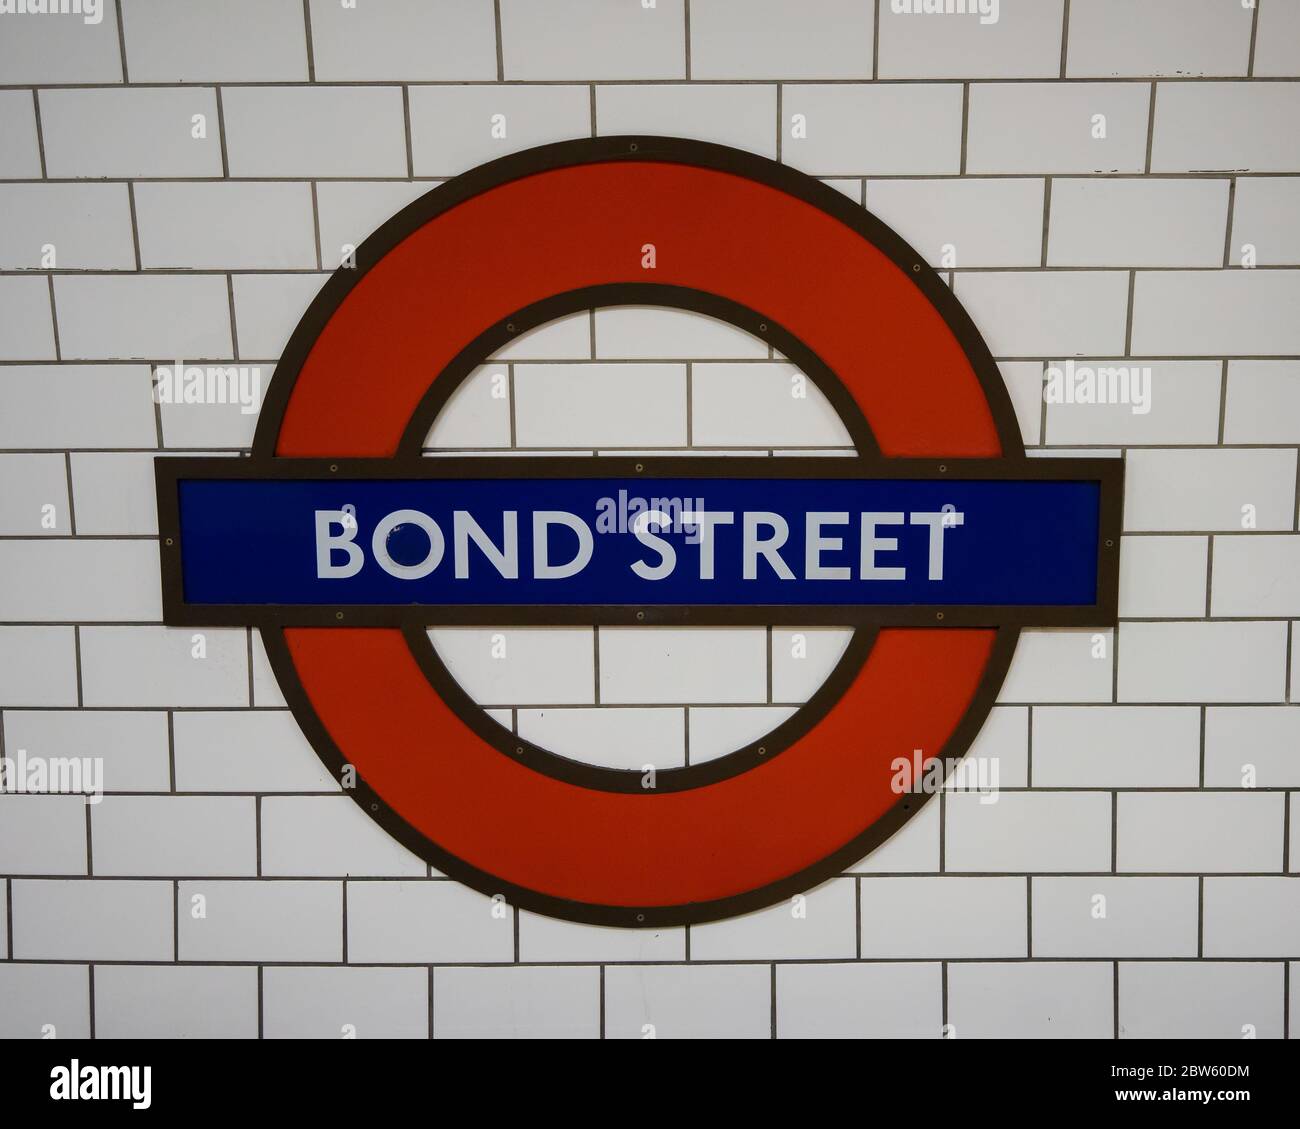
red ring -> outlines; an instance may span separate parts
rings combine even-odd
[[[321,330],[293,385],[275,447],[277,456],[390,457],[428,386],[469,341],[516,310],[563,291],[610,283],[650,281],[710,291],[762,312],[814,348],[860,406],[885,456],[995,457],[1003,453],[989,403],[971,362],[944,318],[893,259],[827,212],[768,184],[713,169],[664,161],[619,160],[556,168],[502,183],[437,215],[397,244],[348,292]],[[890,786],[892,760],[918,749],[937,756],[968,710],[988,667],[996,632],[988,629],[886,629],[848,691],[820,723],[771,762],[730,779],[680,792],[638,795],[591,790],[531,771],[484,742],[442,701],[419,670],[398,629],[292,628],[283,634],[307,699],[345,759],[403,822],[441,850],[504,885],[591,907],[676,907],[731,898],[782,882],[845,848],[902,801]],[[655,244],[656,269],[642,269],[643,245]]]

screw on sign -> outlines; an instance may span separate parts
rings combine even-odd
[[[1001,378],[985,345],[947,287],[894,232],[835,191],[796,171],[727,147],[653,137],[616,137],[543,146],[480,167],[430,192],[385,223],[327,283],[298,326],[274,375],[249,459],[157,459],[165,622],[177,625],[257,625],[295,718],[333,774],[357,778],[350,794],[394,837],[452,878],[531,910],[577,920],[638,927],[710,920],[756,909],[811,888],[879,846],[922,806],[924,794],[896,792],[891,762],[920,748],[928,760],[962,755],[995,701],[1021,626],[1107,626],[1116,618],[1122,464],[1117,459],[1027,459]],[[622,305],[673,307],[718,317],[764,339],[812,379],[843,418],[858,454],[850,458],[421,458],[420,444],[436,414],[479,363],[524,331],[575,311]],[[857,629],[839,664],[809,703],[759,741],[707,763],[643,774],[575,762],[519,738],[480,709],[446,670],[425,629],[442,625],[846,625]],[[622,494],[693,500],[689,511],[643,513],[623,533],[592,533],[599,501]]]

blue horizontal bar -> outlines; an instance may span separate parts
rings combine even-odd
[[[327,605],[989,605],[1081,606],[1097,603],[1100,484],[1096,481],[887,479],[782,477],[769,477],[344,479],[180,479],[178,488],[183,594],[189,604],[322,606]]]

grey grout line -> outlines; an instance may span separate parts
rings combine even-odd
[[[1128,281],[1126,315],[1124,350],[1124,357],[1132,357],[1132,345],[1133,321],[1136,274],[1136,270],[1131,269],[1128,273]]]
[[[860,168],[810,173],[818,181],[851,180],[865,177],[874,180],[904,182],[978,181],[991,180],[1040,180],[1047,176],[1086,181],[1126,180],[1147,182],[1169,180],[1206,182],[1231,179],[1262,180],[1289,180],[1300,177],[1300,170],[1271,170],[1235,168],[1148,172],[1140,171],[1118,171],[1096,172],[1083,168],[1068,170],[1043,168],[1035,171],[1011,170],[968,173],[864,171]],[[138,181],[142,183],[177,184],[214,184],[301,183],[311,181],[353,184],[406,184],[411,178],[406,175],[329,174],[321,172],[296,172],[292,175],[242,175],[229,177],[209,175],[160,175],[128,176],[92,173],[56,176],[0,176],[0,184],[20,185],[57,184],[97,185]],[[435,186],[454,178],[456,172],[422,174],[414,179]],[[233,83],[224,83],[223,88],[238,87]],[[780,86],[798,84],[782,80]]]
[[[1053,179],[1050,175],[1044,178],[1043,205],[1042,236],[1040,268],[1048,267],[1049,249],[1051,201],[1052,193]]]
[[[879,80],[880,12],[880,6],[881,0],[874,0],[873,23],[872,77],[873,81]]]
[[[1119,960],[1114,960],[1112,967],[1112,1036],[1117,1041],[1120,1036],[1120,986],[1119,979],[1120,975]]]
[[[313,34],[312,29],[310,7],[310,0],[303,0],[303,13],[306,57],[308,72],[308,83],[314,83],[316,79],[315,70]]]
[[[1029,704],[1026,708],[1026,789],[1033,789],[1033,762],[1034,706]]]
[[[51,327],[56,363],[62,363],[63,359],[61,345],[58,313],[53,273],[48,273],[47,282],[51,319]]]
[[[684,0],[683,4],[684,16],[684,69],[685,79],[689,81],[692,76],[691,45],[691,17],[690,0]]]
[[[1237,180],[1235,176],[1229,179],[1228,186],[1228,197],[1225,224],[1224,249],[1222,261],[1222,268],[1227,269],[1231,268],[1232,240],[1234,220],[1234,214]]]
[[[64,452],[65,474],[70,536],[75,537],[77,533],[76,526],[75,503],[73,484],[73,477],[70,452]]]
[[[169,790],[172,794],[177,792],[175,740],[174,711],[168,710],[166,714],[169,781]]]
[[[1111,874],[1119,874],[1118,861],[1118,791],[1110,792],[1111,800],[1110,821],[1111,841]]]
[[[1225,358],[1222,363],[1217,441],[1216,447],[1225,447],[1226,414],[1229,388],[1229,371],[1228,362]]]
[[[1278,869],[1263,871],[1140,871],[1136,870],[1038,871],[1034,870],[1002,871],[955,870],[944,871],[892,871],[870,872],[842,871],[827,878],[826,882],[846,882],[859,878],[868,881],[875,879],[949,880],[953,882],[975,879],[1023,879],[1027,877],[1049,881],[1067,879],[1106,879],[1118,877],[1140,879],[1206,878],[1228,880],[1257,879],[1277,879],[1289,881],[1295,876],[1293,871]],[[213,882],[265,885],[269,883],[341,884],[346,881],[372,883],[416,883],[458,885],[454,878],[387,874],[358,875],[280,874],[259,876],[246,873],[222,874],[98,874],[93,876],[98,883],[128,882],[161,885],[178,882],[195,883]],[[83,881],[87,876],[63,872],[47,874],[0,874],[0,878],[10,879],[17,884],[59,881]],[[1275,954],[1268,956],[1249,955],[1234,959],[1268,961],[1279,959]],[[1287,789],[1267,790],[1289,796]],[[728,963],[721,960],[702,961],[698,963]],[[1154,956],[1150,959],[1176,959]],[[914,956],[898,960],[916,960]],[[1184,789],[1194,794],[1197,789]],[[844,957],[827,958],[840,961]]]
[[[1204,876],[1198,876],[1197,929],[1197,951],[1196,955],[1198,959],[1203,958],[1204,954],[1204,924],[1205,920],[1204,909]]]
[[[1288,1041],[1291,1037],[1290,1030],[1290,1003],[1291,991],[1290,978],[1291,966],[1290,962],[1283,962],[1283,997],[1282,1001],[1283,1011],[1283,1039]]]
[[[113,704],[83,707],[86,712],[142,712],[163,713],[170,709],[173,713],[288,713],[288,707],[276,705],[251,708],[244,704],[179,706]],[[606,703],[609,708],[660,709],[664,710],[717,708],[746,709],[772,705],[793,709],[807,703],[792,701],[738,703],[734,701],[678,701],[647,704],[630,702]],[[1275,707],[1287,704],[1286,698],[1248,700],[1131,702],[1119,702],[1126,709],[1158,709],[1235,708],[1247,706],[1259,708]],[[1103,701],[1060,700],[1054,701],[998,700],[997,707],[1019,708],[1029,706],[1039,709],[1114,709],[1117,703],[1108,698]],[[485,710],[529,709],[560,710],[589,708],[592,704],[570,702],[555,703],[535,702],[518,703],[496,702],[478,703]],[[72,706],[61,705],[29,705],[6,707],[9,711],[56,713],[68,711]],[[1057,787],[1051,791],[1110,791],[1110,784]],[[159,628],[159,623],[123,624],[98,621],[84,626],[92,628],[125,626]],[[1123,791],[1176,791],[1193,789],[1160,786],[1124,788]],[[1247,620],[1218,620],[1214,622],[1242,622],[1285,623],[1285,619]],[[32,627],[33,621],[2,622],[0,626]],[[1203,619],[1174,621],[1149,621],[1158,623],[1173,622],[1203,624]],[[57,624],[38,621],[39,626],[78,626],[69,623]],[[304,792],[291,794],[337,795],[337,792]],[[1030,789],[1003,787],[1001,791],[1025,791]],[[1238,788],[1220,788],[1216,791],[1238,791]],[[135,794],[128,790],[115,794]],[[225,794],[195,792],[192,794]],[[1036,787],[1033,791],[1049,790]]]
[[[0,277],[29,277],[42,274],[122,280],[137,277],[209,277],[226,274],[275,277],[322,276],[323,284],[335,269],[307,265],[292,267],[249,267],[238,264],[228,264],[220,267],[207,267],[197,270],[176,267],[106,268],[45,267],[40,265],[0,268]],[[1029,275],[1138,273],[1146,275],[1187,274],[1222,275],[1225,271],[1240,272],[1243,268],[1236,266],[1225,268],[1221,265],[1181,266],[1083,265],[1026,263],[1013,266],[985,266],[979,265],[942,267],[943,273],[963,275],[1025,274]],[[1300,268],[1290,264],[1260,264],[1248,270],[1253,274],[1295,274]],[[664,361],[641,358],[609,358],[609,363],[658,364]],[[733,363],[758,361],[763,357],[708,358],[709,363],[720,362]],[[561,363],[562,358],[538,358],[527,363],[542,364]],[[1197,359],[1195,354],[1170,354],[1170,359]],[[294,183],[331,183],[328,177]],[[1291,357],[1295,354],[1268,354],[1268,357]],[[844,178],[850,180],[865,179],[858,175]],[[669,358],[678,362],[684,358]]]
[[[1198,750],[1198,789],[1204,790],[1206,777],[1206,744],[1207,710],[1206,706],[1200,706],[1199,711]]]
[[[688,82],[682,78],[596,78],[601,86],[644,87],[770,86],[777,82],[803,86],[869,87],[874,86],[939,86],[967,82],[973,85],[1037,86],[1049,89],[1060,85],[1060,78],[1005,75],[973,75],[956,72],[945,76],[873,78],[865,71],[858,77],[783,77],[774,73],[761,77],[694,78]],[[1293,84],[1298,80],[1295,75],[1247,76],[1239,74],[1153,75],[1148,73],[1122,76],[1070,76],[1069,84],[1111,86],[1148,86],[1153,82],[1192,85],[1210,83],[1226,83],[1242,87]],[[401,78],[374,79],[280,80],[255,79],[219,80],[223,86],[247,88],[311,88],[315,86],[335,88],[395,88],[401,85]],[[104,91],[121,93],[141,89],[196,90],[209,89],[218,81],[209,79],[193,83],[170,81],[97,82],[79,81],[38,83],[39,89]],[[568,78],[520,78],[516,79],[432,79],[411,81],[412,86],[439,88],[488,87],[571,87],[593,80]],[[0,90],[31,90],[32,81],[0,83]]]
[[[404,124],[404,136],[407,176],[408,180],[414,180],[413,150],[409,84],[402,84],[402,91],[403,116]],[[318,266],[320,263],[319,246],[318,248]],[[316,187],[313,183],[313,195]]]
[[[118,37],[120,61],[122,73],[122,85],[130,84],[125,38],[124,17],[124,7],[123,0],[115,0],[114,6]]]
[[[857,874],[854,878],[855,906],[855,955],[858,960],[862,960],[862,897],[861,876]]]
[[[1300,449],[1297,452],[1297,468],[1295,486],[1296,516],[1293,528],[1300,531]]]
[[[1064,0],[1062,19],[1061,47],[1059,69],[1059,79],[1064,80],[1067,75],[1068,43],[1068,37],[1071,12],[1071,5],[1070,0]]]
[[[1281,870],[1285,874],[1291,873],[1290,863],[1291,805],[1292,792],[1288,791],[1284,793],[1283,806],[1283,836]]]
[[[770,994],[770,1038],[775,1041],[778,1037],[777,1022],[777,963],[773,962],[770,966],[769,990]]]
[[[228,180],[230,175],[228,153],[225,132],[222,87],[218,84],[215,88],[215,94],[217,113],[217,125],[222,167],[222,180]]]
[[[497,82],[501,83],[505,81],[504,70],[503,33],[500,6],[500,0],[493,0],[494,18],[494,27],[496,54]]]
[[[1246,77],[1250,79],[1255,79],[1254,73],[1259,15],[1259,0],[1253,0],[1252,7],[1252,19],[1249,43]]]
[[[135,189],[135,182],[129,180],[126,185],[127,189],[129,216],[131,226],[135,271],[139,273],[143,273],[138,217]]]
[[[1147,128],[1144,173],[1148,175],[1152,172],[1152,159],[1154,140],[1154,132],[1157,92],[1157,81],[1151,80],[1150,87]]]
[[[76,704],[77,708],[85,708],[84,696],[82,662],[81,633],[81,625],[73,625],[74,657],[76,677],[77,700]]]
[[[783,143],[784,127],[783,104],[783,83],[776,83],[776,135],[775,158],[778,163],[783,162]]]
[[[1026,958],[1033,958],[1033,921],[1032,916],[1033,894],[1033,877],[1027,875],[1025,879],[1026,885]]]
[[[45,149],[43,127],[39,96],[37,88],[33,87],[31,90],[34,114],[34,122],[38,149],[39,165],[41,174],[40,178],[43,182],[48,179],[48,174]]]
[[[1284,698],[1286,702],[1292,702],[1293,698],[1291,690],[1294,672],[1293,668],[1296,624],[1293,620],[1288,626],[1285,666],[1285,675],[1286,683],[1284,689]]]
[[[962,88],[959,176],[965,176],[968,165],[968,147],[970,96],[970,82],[964,82]]]
[[[312,180],[310,190],[311,196],[316,264],[318,269],[323,270],[320,213],[318,194],[318,183]],[[408,155],[409,153],[409,130],[408,132]]]
[[[515,967],[540,969],[617,967],[628,968],[684,967],[681,959],[608,961],[600,962],[589,958],[561,961],[521,961],[516,964],[500,961],[418,961],[378,961],[358,962],[347,966],[358,969],[467,969],[501,970]],[[1004,964],[1037,965],[1063,964],[1113,965],[1115,957],[1090,955],[1062,957],[998,957],[976,956],[865,958],[861,964],[884,967],[903,964],[952,965]],[[341,968],[339,962],[300,959],[256,960],[183,959],[178,961],[95,959],[96,966],[133,967],[316,968]],[[821,958],[793,957],[716,959],[692,961],[691,965],[698,968],[767,967],[774,963],[784,967],[834,966],[844,964],[847,958],[837,956]],[[1214,962],[1238,965],[1283,965],[1295,957],[1274,955],[1265,957],[1213,957]],[[1201,959],[1193,956],[1121,957],[1125,964],[1195,964]],[[21,962],[50,967],[86,967],[87,958],[23,958]]]
[[[1207,545],[1206,568],[1206,588],[1204,614],[1205,619],[1212,619],[1213,573],[1215,536],[1211,534],[1206,537]]]
[[[233,359],[237,361],[241,359],[239,345],[235,301],[233,291],[233,276],[227,273],[226,277],[227,289],[227,297],[231,338],[231,346]]]

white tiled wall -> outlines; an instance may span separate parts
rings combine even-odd
[[[1300,534],[1297,523],[1300,374],[1300,1],[1279,0],[1000,0],[999,18],[895,14],[891,0],[231,0],[105,0],[104,17],[0,15],[0,731],[5,754],[102,757],[109,795],[97,806],[69,796],[0,796],[0,1036],[229,1035],[809,1036],[824,1035],[1287,1035],[1300,942],[1300,855],[1291,817],[1300,783]],[[151,370],[179,358],[273,365],[298,317],[349,246],[437,182],[502,153],[562,138],[621,132],[673,133],[736,145],[825,178],[903,233],[952,285],[1000,361],[1031,453],[1092,451],[1126,458],[1128,480],[1119,632],[1027,632],[978,749],[1002,765],[1000,802],[945,794],[875,854],[790,906],[689,929],[630,932],[559,922],[493,903],[429,870],[341,797],[286,711],[257,638],[242,630],[206,631],[206,659],[192,659],[191,634],[160,627],[151,460],[159,452],[239,452],[257,419],[233,406],[151,404]],[[788,398],[790,367],[738,331],[675,314],[618,310],[576,315],[516,342],[466,386],[429,434],[429,451],[666,449],[844,453],[848,439],[824,400]],[[758,738],[816,689],[845,644],[843,631],[507,631],[507,661],[488,661],[493,632],[434,630],[433,641],[467,689],[516,731],[569,755],[624,767],[698,762]],[[1065,362],[1151,365],[1152,411],[1042,401],[1042,370]]]

